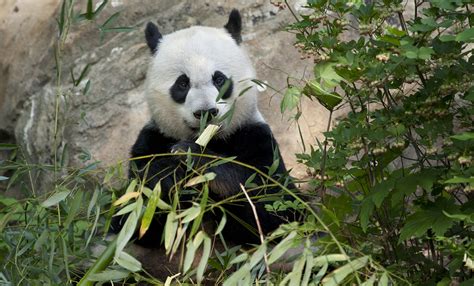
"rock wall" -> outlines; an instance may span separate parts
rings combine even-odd
[[[101,25],[112,13],[121,12],[114,26],[135,26],[136,30],[125,33],[106,33],[102,41],[97,26],[92,23],[81,23],[73,25],[64,48],[63,65],[61,80],[62,91],[65,95],[60,104],[62,112],[58,126],[64,138],[62,146],[67,145],[70,164],[81,165],[78,154],[87,149],[95,160],[100,160],[105,167],[128,157],[129,150],[141,128],[149,118],[143,94],[143,87],[149,53],[144,41],[143,30],[144,24],[149,21],[157,22],[162,34],[193,25],[223,26],[232,7],[239,9],[243,17],[243,42],[255,64],[259,80],[267,82],[277,90],[285,90],[287,77],[302,78],[312,76],[312,61],[302,59],[292,44],[295,40],[293,35],[284,31],[284,27],[294,19],[288,10],[280,10],[266,0],[196,1],[189,0],[177,1],[166,0],[116,1],[110,2],[95,22]],[[60,0],[3,0],[0,4],[0,49],[2,56],[0,60],[0,142],[12,141],[21,144],[33,162],[51,162],[53,150],[52,140],[55,126],[54,118],[57,89],[54,50],[57,33],[56,19],[60,5]],[[262,113],[272,127],[280,144],[284,158],[294,175],[301,178],[305,173],[304,168],[296,163],[294,154],[302,151],[301,139],[295,123],[289,123],[289,115],[282,116],[279,110],[281,95],[268,89],[260,94],[259,102]],[[316,102],[305,101],[303,105],[303,115],[300,121],[304,142],[313,144],[327,124],[327,112]],[[91,87],[87,96],[81,93],[82,86],[74,88],[68,72],[72,69],[77,76],[88,63],[91,67],[86,79],[91,81]],[[85,10],[84,0],[75,8]],[[293,8],[299,8],[298,3],[293,3]]]

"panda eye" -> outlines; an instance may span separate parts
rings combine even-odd
[[[188,89],[190,84],[190,82],[189,78],[185,75],[181,75],[176,81],[175,85],[179,90],[183,90],[183,91]]]
[[[226,76],[220,73],[216,73],[213,78],[214,84],[219,87],[222,87],[225,83],[226,79],[227,80]]]
[[[187,89],[187,88],[189,84],[187,81],[180,81],[178,85],[180,89]]]

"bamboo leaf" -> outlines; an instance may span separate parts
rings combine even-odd
[[[155,186],[155,187],[148,202],[142,219],[140,228],[139,233],[139,239],[140,237],[141,239],[148,229],[152,221],[155,214],[156,207],[160,199],[161,191],[161,182],[158,182]]]
[[[191,240],[187,242],[186,247],[186,252],[183,265],[183,272],[186,273],[190,268],[195,257],[195,253],[197,248],[194,244],[192,240]]]
[[[198,283],[202,282],[205,270],[208,263],[208,260],[210,256],[211,248],[211,241],[209,237],[203,232],[202,232],[204,237],[203,238],[203,242],[204,242],[202,254],[200,262],[199,262],[196,275]]]
[[[117,281],[125,278],[128,277],[130,272],[121,270],[106,270],[99,273],[93,274],[90,275],[88,280],[90,281],[94,281],[98,282],[103,281]]]
[[[84,195],[83,191],[77,191],[73,199],[73,200],[68,209],[68,214],[64,223],[64,227],[67,228],[73,220],[74,219],[75,219],[78,212],[81,206],[83,199],[83,195]]]
[[[193,203],[193,207],[192,207],[188,209],[184,212],[179,215],[179,216],[184,215],[181,217],[183,217],[182,223],[187,223],[193,220],[197,217],[198,217],[201,212],[201,210],[200,205]],[[186,213],[185,215],[182,214]]]
[[[347,255],[341,254],[328,254],[330,255],[325,255],[316,257],[314,260],[315,265],[318,266],[322,266],[322,265],[336,262],[345,261],[349,260],[349,257]]]
[[[276,245],[269,254],[268,261],[269,264],[273,264],[275,262],[288,251],[291,247],[295,245],[299,241],[294,239],[295,238],[297,233],[293,231]]]
[[[250,259],[250,267],[252,268],[256,266],[263,258],[266,252],[266,246],[265,244],[261,244],[258,248],[252,255]]]
[[[85,18],[89,20],[92,20],[94,15],[93,6],[93,0],[88,0],[87,2],[87,6],[86,11]]]
[[[212,172],[208,172],[208,173],[191,178],[185,185],[185,187],[189,187],[206,182],[208,182],[214,180],[216,176],[216,174]]]
[[[164,237],[164,242],[167,255],[170,251],[174,241],[178,225],[178,221],[176,221],[176,214],[173,212],[169,212],[167,216],[167,219],[165,224]]]
[[[114,217],[117,216],[121,216],[130,212],[136,209],[137,204],[138,203],[134,202],[130,204],[129,204],[124,207],[119,211],[113,215]]]
[[[138,221],[139,216],[137,211],[132,211],[134,212],[131,212],[126,221],[123,227],[119,233],[117,239],[117,245],[115,251],[115,258],[119,257],[121,253],[135,232]]]
[[[114,259],[119,265],[132,272],[137,272],[142,270],[142,264],[135,258],[129,254],[123,251],[122,251],[119,256]]]
[[[322,281],[322,285],[327,286],[335,286],[341,284],[346,277],[350,274],[355,272],[360,269],[366,266],[369,260],[369,256],[364,256],[357,259],[353,260],[346,264],[340,267],[333,271],[325,277]]]
[[[113,206],[116,206],[121,205],[129,201],[130,199],[139,197],[140,195],[140,193],[138,192],[130,192],[132,193],[127,193],[122,196],[116,201],[113,204]]]
[[[56,192],[41,204],[42,206],[46,208],[51,206],[56,205],[60,202],[64,200],[71,192],[71,190],[66,190],[65,188],[65,190],[58,192]]]
[[[219,235],[221,233],[225,226],[227,221],[227,218],[225,210],[223,208],[221,209],[223,214],[221,219],[219,223],[217,229],[216,227],[215,235]]]

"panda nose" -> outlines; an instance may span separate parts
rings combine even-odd
[[[196,119],[201,119],[206,113],[210,114],[208,116],[208,121],[210,120],[218,114],[218,109],[214,108],[210,108],[212,109],[204,110],[199,110],[193,113],[193,114]]]

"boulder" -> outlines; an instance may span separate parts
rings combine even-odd
[[[259,103],[261,111],[271,126],[281,146],[283,156],[293,175],[300,178],[305,175],[305,168],[296,162],[295,153],[303,151],[302,138],[307,144],[314,144],[316,139],[326,127],[328,114],[324,108],[317,103],[305,99],[303,103],[303,116],[299,119],[302,137],[290,114],[280,114],[280,101],[287,85],[287,78],[302,79],[311,77],[313,64],[310,59],[301,60],[298,52],[293,46],[294,36],[283,29],[294,20],[288,9],[281,10],[265,0],[199,1],[186,0],[182,1],[111,1],[93,23],[85,22],[76,23],[72,26],[61,57],[61,77],[59,83],[56,76],[55,49],[58,34],[56,20],[61,6],[59,0],[35,0],[21,1],[7,0],[0,4],[0,46],[2,53],[0,60],[0,141],[19,143],[31,162],[53,163],[55,145],[60,155],[66,147],[67,163],[72,166],[84,166],[82,154],[89,153],[92,160],[99,160],[103,166],[110,166],[129,157],[129,150],[141,128],[150,118],[144,98],[143,91],[147,65],[150,55],[144,40],[143,27],[149,21],[154,21],[164,34],[193,25],[223,26],[232,7],[239,9],[243,17],[243,43],[256,66],[258,79],[267,82],[271,87],[260,93]],[[101,35],[98,27],[116,12],[121,12],[112,26],[135,26],[134,31],[117,33],[109,32]],[[79,86],[74,86],[70,75],[71,69],[76,79],[87,64],[90,70]],[[86,84],[90,79],[90,88],[87,94],[82,94]],[[85,11],[85,3],[79,3],[75,9]],[[54,118],[58,106],[58,124]],[[301,8],[297,2],[292,8]]]

